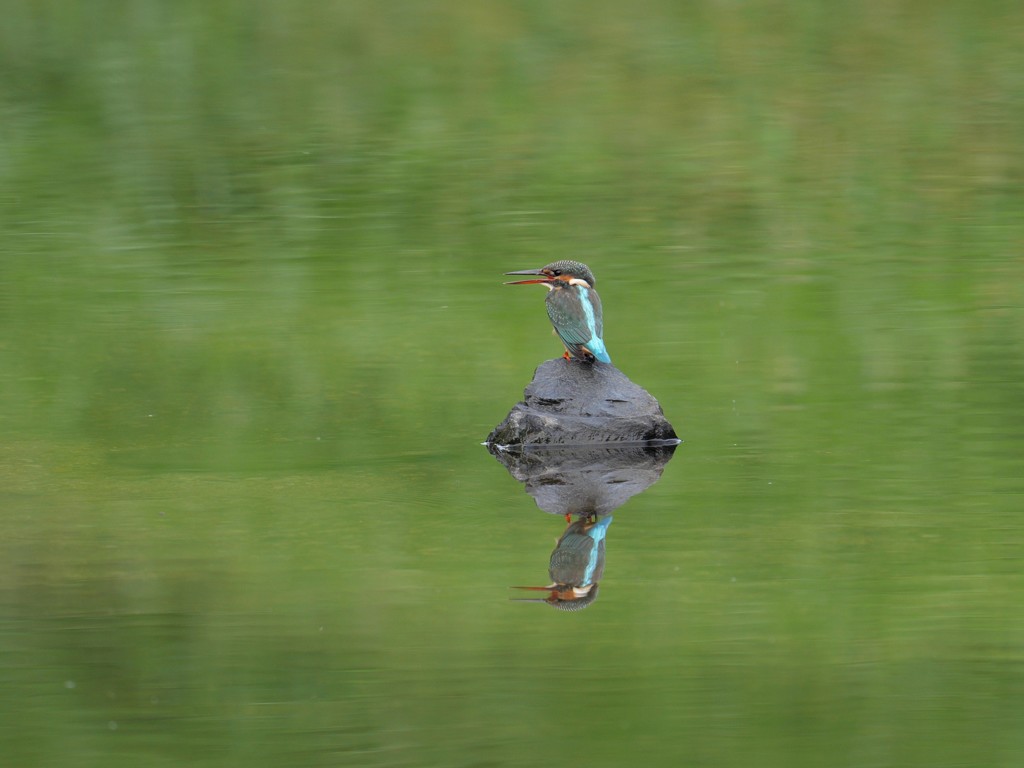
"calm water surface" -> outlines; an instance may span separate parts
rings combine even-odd
[[[243,766],[706,766],[710,768],[1018,768],[1024,764],[1024,187],[1024,5],[1017,3],[740,2],[526,3],[95,3],[11,1],[0,25],[0,767]],[[561,353],[543,311],[543,289],[503,287],[504,274],[565,258],[590,264],[603,300],[607,347],[618,368],[657,397],[683,441],[664,466],[608,467],[574,456],[575,479],[553,483],[550,465],[504,465],[479,444],[520,397],[537,364]],[[511,601],[513,585],[547,584],[549,557],[567,523],[548,493],[567,487],[615,500],[598,600],[578,613]]]
[[[646,488],[615,508],[599,600],[572,614],[510,601],[510,585],[547,583],[547,560],[565,522],[542,509],[479,442],[517,400],[537,363],[558,353],[537,293],[502,289],[503,261],[468,277],[422,268],[413,287],[371,292],[333,259],[280,262],[262,277],[231,261],[36,275],[20,294],[5,297],[2,584],[0,591],[5,751],[17,765],[165,764],[528,765],[583,756],[592,764],[617,766],[642,749],[658,764],[1009,765],[1024,752],[1020,722],[1024,693],[1021,540],[1020,339],[1005,334],[1006,312],[975,300],[948,307],[917,303],[839,307],[817,296],[830,291],[827,274],[795,274],[753,285],[710,270],[683,281],[644,283],[633,270],[604,266],[607,341],[619,367],[658,396],[684,442]],[[646,291],[658,308],[658,328],[651,332]]]

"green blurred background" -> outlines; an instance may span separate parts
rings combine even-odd
[[[1024,11],[1019,1],[581,2],[88,2],[5,0],[0,27],[0,656],[0,752],[9,766],[441,765],[904,766],[1018,766],[1024,763]],[[605,305],[606,341],[617,366],[659,398],[684,441],[660,483],[616,513],[600,601],[578,615],[507,603],[508,584],[541,583],[560,521],[543,514],[478,444],[519,397],[537,362],[558,355],[537,291],[501,287],[502,273],[559,259],[591,264]]]

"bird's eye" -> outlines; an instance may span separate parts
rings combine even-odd
[[[551,271],[552,276],[558,276],[562,274],[561,270],[556,269]]]

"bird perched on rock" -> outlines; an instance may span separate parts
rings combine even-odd
[[[519,280],[506,283],[512,285],[535,284],[545,285],[548,289],[546,300],[547,312],[556,333],[562,341],[566,350],[563,356],[568,360],[574,358],[587,362],[611,363],[603,338],[603,324],[601,300],[595,289],[595,279],[589,267],[577,261],[560,260],[538,269],[509,272],[505,275],[533,275],[533,279]]]

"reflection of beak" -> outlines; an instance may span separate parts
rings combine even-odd
[[[556,585],[550,586],[514,586],[509,588],[515,589],[535,591],[543,591],[551,593],[547,598],[508,598],[513,601],[536,602],[547,602],[555,595]]]
[[[542,270],[538,269],[524,270],[505,273],[507,275],[534,275],[539,277],[532,279],[505,282],[505,284],[512,285],[537,284],[542,284],[550,282],[550,278],[544,274]]]

